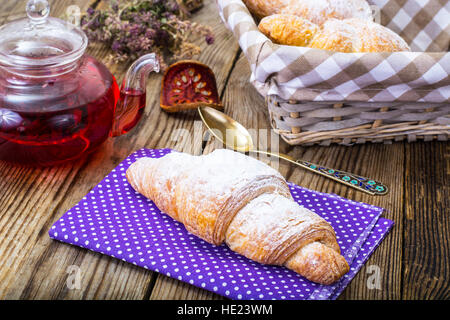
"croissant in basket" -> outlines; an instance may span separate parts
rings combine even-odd
[[[334,18],[338,19],[357,18],[373,20],[373,18],[371,9],[366,0],[243,0],[250,12],[258,18],[264,18],[264,17],[279,13],[295,15],[307,19],[316,24],[321,25],[329,19]]]
[[[261,18],[278,13],[285,7],[289,4],[290,0],[243,0],[243,1],[251,13],[258,18]]]
[[[279,44],[288,45],[306,46],[313,48],[339,52],[384,52],[411,51],[406,42],[396,33],[385,27],[372,21],[355,18],[341,20],[335,19],[328,20],[321,28],[307,20],[297,16],[284,14],[276,14],[262,19],[259,25],[259,29],[274,42]]]
[[[326,22],[321,30],[317,33],[308,46],[312,48],[342,52],[387,52],[410,51],[408,44],[397,34],[391,30],[377,23],[367,20],[352,18],[353,19],[339,20],[333,19]]]
[[[307,46],[315,35],[319,32],[320,28],[315,24],[298,16],[285,14],[275,14],[262,19],[259,25],[260,31],[270,38],[273,42],[286,45],[301,46]]]
[[[372,10],[366,0],[290,0],[288,5],[279,11],[279,13],[295,15],[306,19],[320,26],[330,19],[339,19],[339,20],[351,18],[357,18],[365,20],[373,20]]]
[[[217,150],[208,155],[198,157],[180,153],[172,153],[160,159],[142,158],[130,166],[126,173],[126,177],[134,189],[153,201],[159,209],[185,225],[188,231],[214,245],[219,245],[225,242],[230,249],[262,264],[283,265],[312,281],[323,284],[330,284],[341,278],[350,268],[341,253],[333,228],[322,218],[296,203],[291,196],[288,185],[279,172],[259,161],[241,154],[226,150]]]

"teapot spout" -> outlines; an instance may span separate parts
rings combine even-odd
[[[111,134],[113,137],[122,135],[130,131],[139,121],[144,111],[146,102],[146,85],[148,76],[152,72],[160,72],[160,65],[155,53],[151,53],[143,56],[133,63],[128,70],[123,80],[120,92],[120,97],[115,109],[114,122]]]
[[[155,53],[151,53],[141,57],[132,64],[128,70],[122,84],[121,90],[128,90],[141,91],[145,92],[146,88],[146,84],[148,75],[152,72],[160,72],[160,65]]]

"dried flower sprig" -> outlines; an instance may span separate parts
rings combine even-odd
[[[110,0],[109,8],[102,10],[88,9],[81,22],[82,27],[91,41],[104,43],[113,50],[112,58],[116,63],[134,60],[143,55],[154,51],[158,55],[163,71],[167,66],[169,60],[189,58],[200,53],[202,49],[189,40],[194,36],[200,36],[204,38],[207,44],[211,44],[215,41],[211,27],[187,20],[189,13],[174,0]]]

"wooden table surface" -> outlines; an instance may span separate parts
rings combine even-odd
[[[115,167],[131,153],[140,148],[170,148],[197,154],[202,153],[201,136],[193,133],[205,129],[194,111],[174,115],[162,112],[159,107],[160,75],[151,75],[148,85],[147,110],[140,124],[129,134],[107,141],[98,151],[75,162],[51,168],[33,168],[0,162],[0,299],[223,299],[220,296],[165,276],[104,255],[51,240],[47,233],[52,224],[79,201]],[[371,144],[353,146],[307,147],[291,147],[280,141],[280,149],[292,156],[378,179],[391,187],[390,193],[382,197],[372,197],[282,162],[278,168],[288,180],[307,188],[338,195],[385,208],[386,212],[384,216],[395,221],[393,229],[339,298],[342,299],[449,299],[450,256],[449,229],[449,204],[450,144],[439,142],[396,143],[391,145]],[[214,28],[216,40],[214,45],[208,46],[199,41],[204,50],[197,59],[211,67],[215,73],[226,113],[250,128],[270,128],[264,100],[249,83],[249,66],[235,39],[220,21],[214,1],[205,0],[205,7],[193,16],[193,20],[207,24]],[[0,25],[25,15],[25,0],[2,0],[0,4]],[[127,67],[107,63],[108,49],[93,44],[88,52],[107,64],[120,81]],[[92,0],[53,0],[52,5],[52,16],[61,16],[69,5],[78,5],[83,11],[92,4]],[[67,285],[72,266],[77,266],[81,272],[80,288],[72,289]],[[379,270],[380,288],[368,285]],[[218,145],[211,140],[202,152],[208,152]],[[106,1],[95,1],[95,6],[104,6]]]

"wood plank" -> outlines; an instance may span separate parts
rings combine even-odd
[[[371,196],[318,176],[310,177],[309,188],[329,193],[334,193],[346,198],[384,208],[386,210],[383,216],[394,221],[395,225],[389,234],[340,297],[342,299],[400,299],[401,293],[402,247],[403,243],[402,234],[403,227],[402,222],[404,189],[403,178],[405,156],[404,155],[404,145],[400,143],[391,145],[377,144],[368,144],[349,147],[344,146],[320,147],[309,148],[303,156],[309,158],[311,162],[322,163],[328,167],[340,169],[376,179],[382,181],[390,187],[390,192],[386,196],[378,197]],[[373,265],[380,273],[380,289],[370,288],[367,283],[373,271]]]
[[[15,0],[2,0],[1,6],[0,6],[2,10],[0,16],[0,25],[4,24],[13,20],[26,17],[26,5],[29,0],[23,0],[19,1]],[[62,17],[66,11],[68,7],[74,5],[79,6],[81,11],[85,11],[91,4],[95,2],[94,0],[60,0],[56,1],[49,1],[51,6],[51,11],[50,15],[54,17]]]
[[[450,173],[450,144],[437,142],[427,143],[420,142],[407,145],[406,150],[407,163],[406,161],[405,183],[408,187],[405,196],[404,236],[404,255],[403,290],[402,299],[437,299],[448,300],[450,296],[450,239],[449,217],[450,199],[449,189]]]
[[[212,292],[191,285],[166,276],[160,274],[152,291],[150,298],[152,300],[222,300],[226,298],[224,298]]]
[[[26,16],[26,9],[25,11],[26,2],[24,1],[10,0],[3,0],[1,4],[1,8],[2,10],[0,16],[0,25],[6,24],[6,23],[16,19],[22,18]]]
[[[375,197],[361,193],[332,181],[308,174],[302,173],[301,184],[309,188],[329,193],[334,193],[349,199],[374,205],[387,209],[383,216],[395,221],[395,227],[343,293],[340,299],[399,299],[401,291],[401,278],[400,274],[401,268],[402,225],[403,173],[403,166],[404,158],[402,145],[389,146],[378,144],[348,147],[342,146],[334,146],[324,149],[318,146],[308,150],[302,157],[317,163],[321,163],[332,168],[336,168],[379,179],[391,187],[388,195],[381,197]],[[367,285],[369,275],[366,270],[368,266],[375,266],[379,268],[382,288],[378,290],[370,289]],[[385,170],[387,162],[397,172],[399,176]]]
[[[149,296],[155,281],[156,274],[112,258],[71,246],[50,240],[47,234],[48,229],[62,214],[74,205],[124,158],[137,149],[144,147],[152,148],[175,147],[182,151],[189,151],[190,145],[172,141],[172,131],[178,129],[192,130],[197,116],[193,111],[172,116],[162,112],[159,107],[160,75],[154,75],[149,79],[148,90],[147,111],[138,127],[129,134],[114,140],[110,139],[96,152],[72,163],[52,168],[30,168],[4,163],[0,163],[0,176],[7,178],[0,180],[0,188],[5,191],[0,196],[0,268],[0,298],[13,299],[19,298],[26,299],[143,299]],[[216,45],[206,47],[202,40],[204,51],[199,60],[212,66],[217,76],[218,86],[222,90],[238,49],[238,45],[218,20],[215,4],[212,2],[193,17],[194,21],[207,22],[214,26],[216,37]],[[66,283],[70,266],[79,266],[82,276],[81,288],[77,290],[68,290]],[[98,45],[94,45],[89,48],[89,53],[104,61],[109,54],[108,50]],[[127,66],[107,64],[120,81]],[[62,13],[66,6],[58,1],[59,12],[54,9],[55,15]],[[190,294],[190,288],[186,288],[181,291]],[[89,5],[86,0],[84,10]]]

